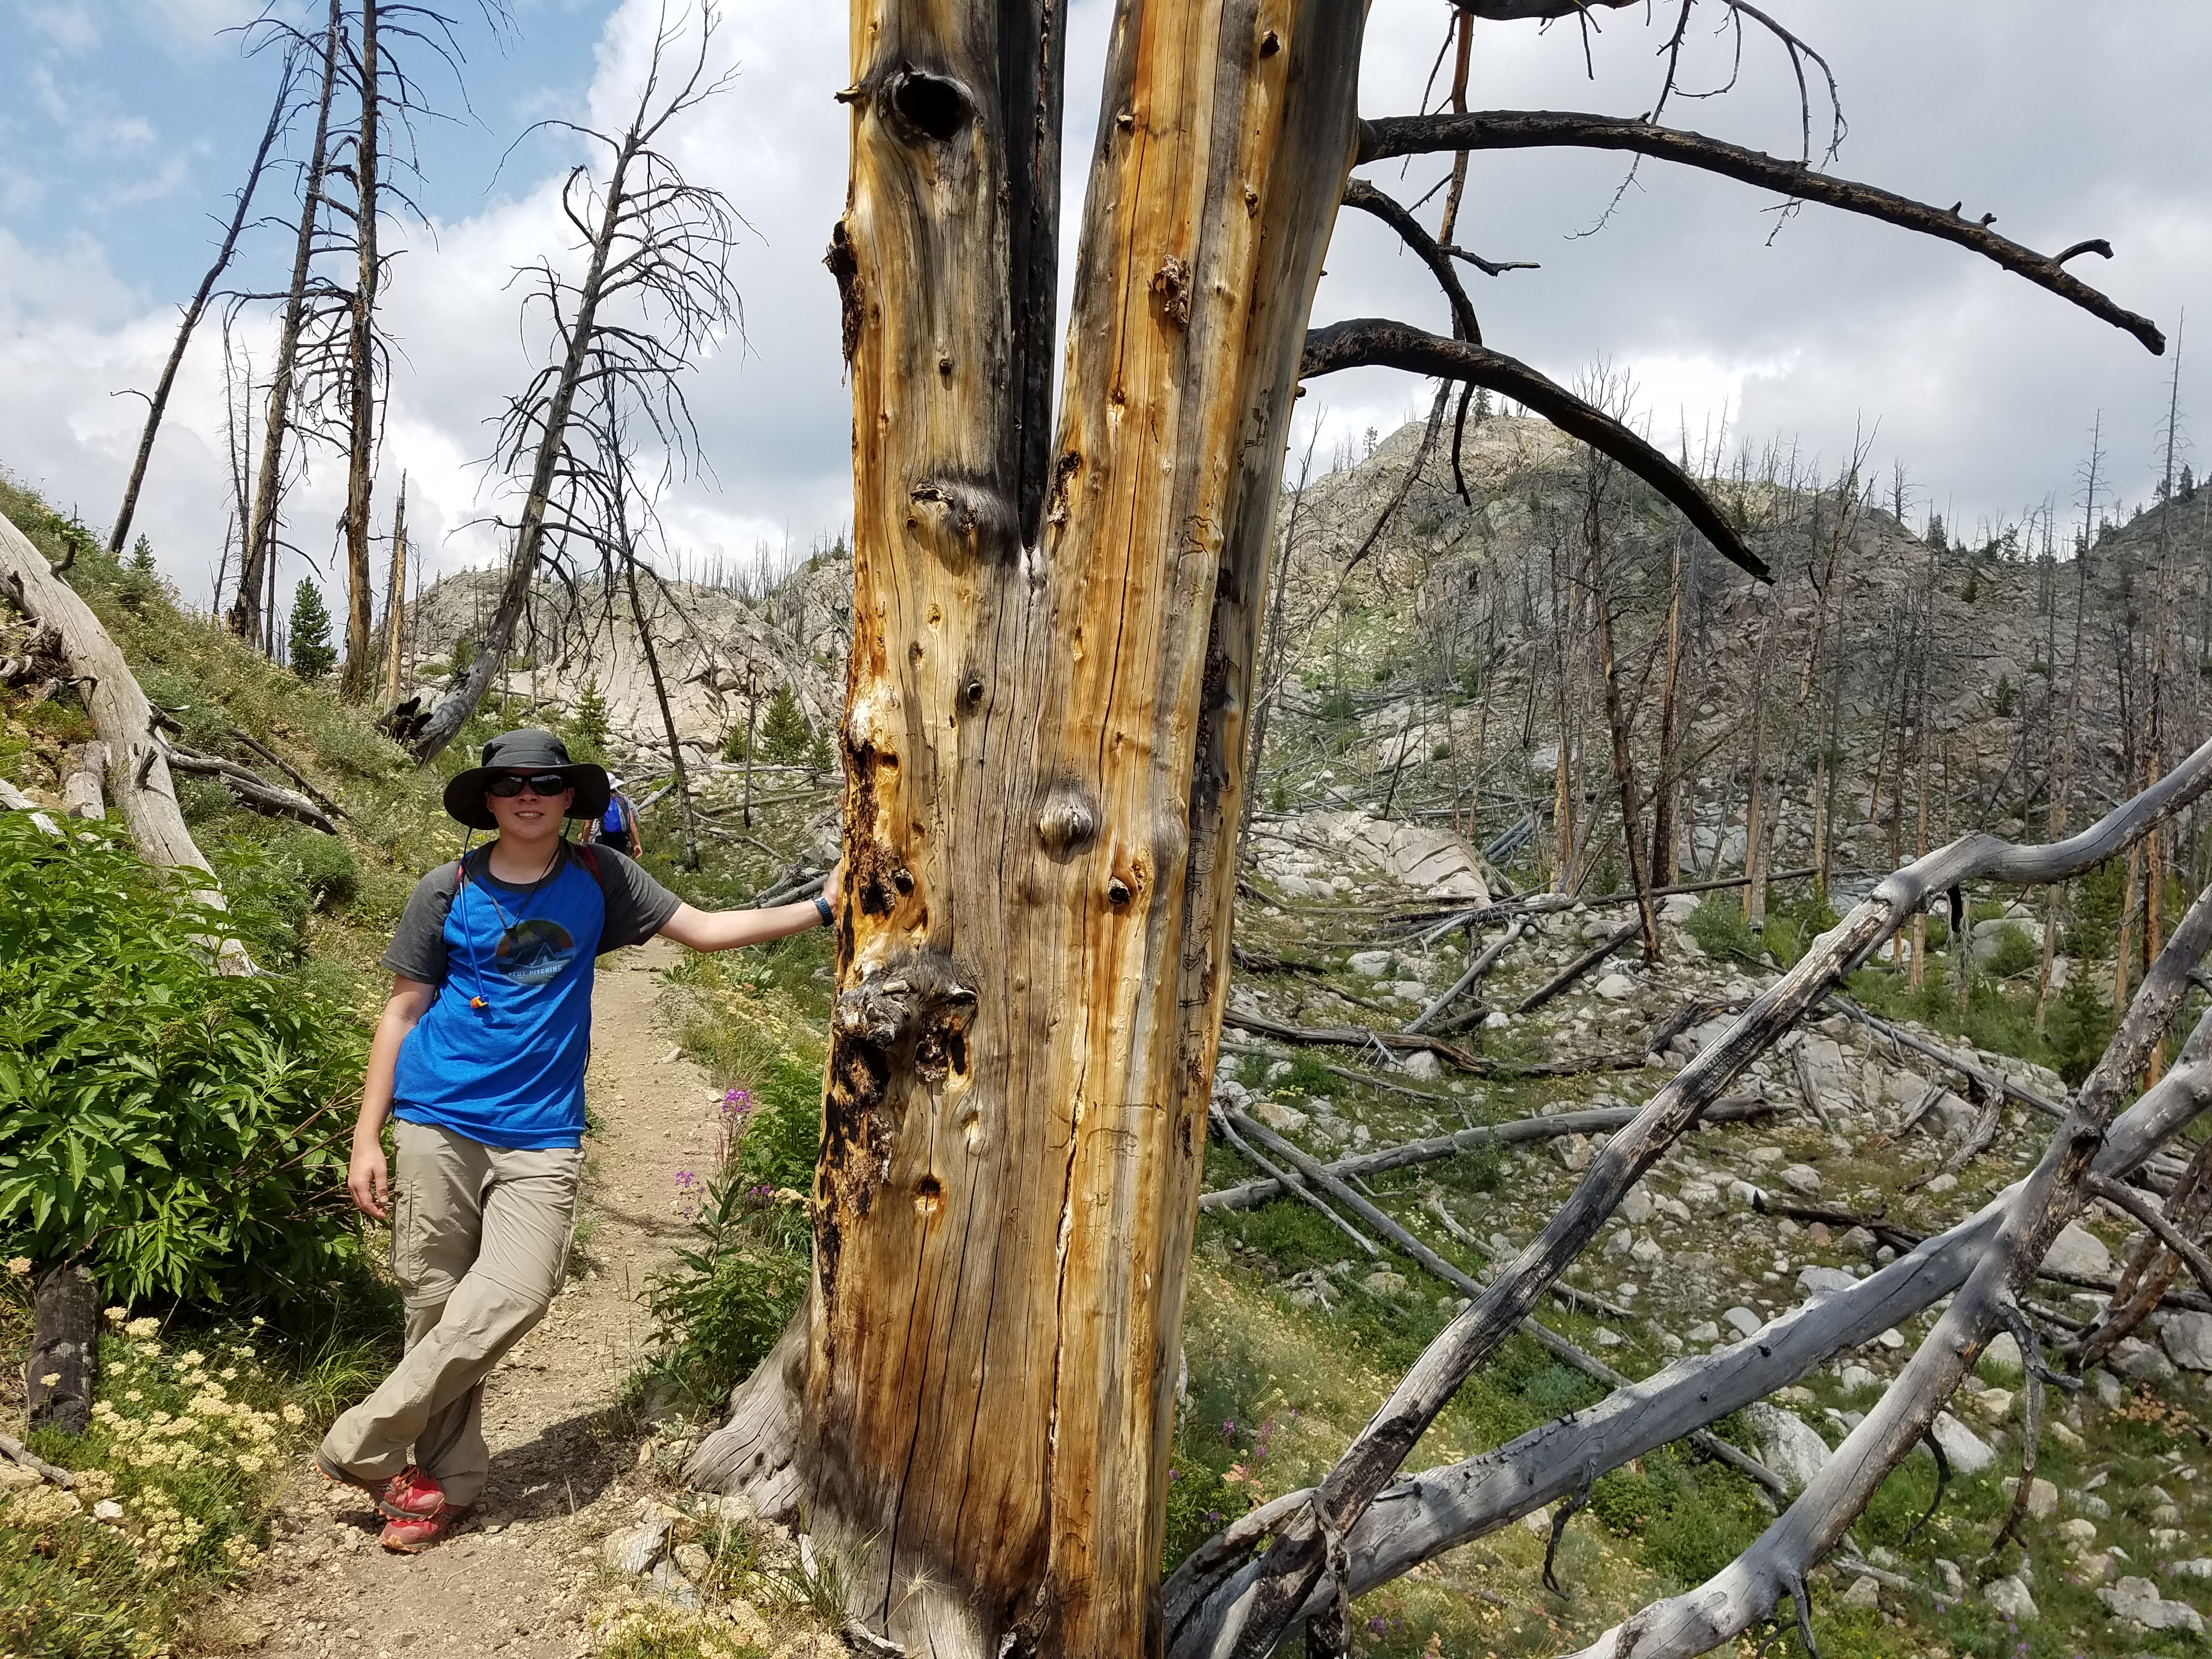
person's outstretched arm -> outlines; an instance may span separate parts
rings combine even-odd
[[[682,903],[660,929],[660,935],[699,951],[716,951],[762,944],[824,924],[825,919],[817,900],[811,898],[772,908],[705,911]],[[842,862],[823,882],[823,898],[834,908],[841,885]]]
[[[353,1201],[362,1212],[380,1221],[388,1218],[389,1174],[381,1140],[382,1127],[392,1104],[396,1062],[403,1042],[429,1008],[435,994],[435,987],[398,975],[374,1034],[364,1079],[362,1099],[354,1131],[347,1185]]]

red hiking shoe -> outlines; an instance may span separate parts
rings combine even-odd
[[[429,1516],[388,1521],[380,1534],[380,1542],[386,1550],[401,1553],[418,1553],[445,1539],[465,1522],[470,1512],[469,1509],[447,1507]]]
[[[317,1472],[331,1483],[354,1486],[369,1494],[378,1511],[393,1521],[404,1522],[435,1517],[445,1506],[445,1495],[436,1479],[412,1464],[397,1476],[381,1480],[359,1476],[318,1452],[313,1461]]]

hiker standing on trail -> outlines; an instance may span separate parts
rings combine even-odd
[[[457,775],[444,790],[447,812],[470,829],[496,831],[495,839],[421,879],[382,963],[397,977],[372,1043],[347,1183],[359,1210],[392,1224],[393,1267],[404,1295],[407,1349],[398,1368],[333,1425],[313,1460],[325,1478],[366,1490],[386,1518],[385,1547],[412,1553],[447,1535],[478,1499],[490,1462],[482,1424],[482,1384],[496,1361],[539,1321],[564,1279],[579,1184],[594,960],[599,954],[662,935],[700,951],[761,944],[834,920],[824,896],[766,910],[702,912],[684,902],[614,847],[574,845],[562,833],[564,818],[600,819],[611,790],[601,767],[573,763],[558,738],[523,729],[486,744],[482,765]],[[398,1117],[396,1169],[388,1175],[380,1135],[387,1113]]]
[[[588,820],[580,836],[581,841],[603,844],[612,843],[625,851],[633,860],[642,858],[641,841],[637,821],[637,809],[623,791],[623,779],[611,776],[608,801],[604,813],[595,819]]]

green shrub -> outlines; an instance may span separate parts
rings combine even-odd
[[[1741,910],[1740,900],[1733,894],[1703,899],[1684,924],[1685,929],[1705,952],[1717,957],[1736,957],[1756,962],[1765,948],[1759,937],[1752,933]]]
[[[229,931],[255,937],[257,929],[206,909],[173,873],[151,870],[111,836],[52,842],[20,815],[0,816],[0,1255],[87,1260],[118,1302],[159,1294],[217,1300],[252,1291],[283,1298],[311,1295],[349,1257],[354,1235],[343,1200],[343,1143],[362,1062],[360,1036],[343,1012],[280,975],[222,976],[202,941]]]
[[[1993,952],[1987,964],[1987,971],[2001,978],[2008,978],[2040,967],[2041,949],[2033,938],[2015,922],[2007,922],[1997,933]]]
[[[759,757],[773,763],[798,765],[809,763],[814,750],[814,739],[789,684],[780,685],[762,718],[758,743]]]

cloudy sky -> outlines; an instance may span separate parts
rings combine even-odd
[[[2091,422],[2100,415],[2122,499],[2148,494],[2171,361],[1960,250],[1813,207],[1778,228],[1771,198],[1721,179],[1648,163],[1601,231],[1591,235],[1626,173],[1620,157],[1532,152],[1476,156],[1462,240],[1493,258],[1537,260],[1543,269],[1472,283],[1489,341],[1569,381],[1601,364],[1631,377],[1656,437],[1714,428],[1834,464],[1867,429],[1878,465],[1901,459],[1923,500],[1963,527],[2075,500]],[[260,0],[0,0],[0,52],[18,94],[0,102],[0,464],[103,528],[121,491],[143,404],[115,393],[151,386],[266,116],[277,65],[238,33]],[[2212,328],[2212,167],[2200,112],[2212,75],[2212,9],[2194,0],[2088,8],[2069,0],[1770,0],[1835,66],[1850,129],[1834,170],[1966,212],[2045,250],[2101,234],[2119,257],[2071,268],[2171,331],[2185,309]],[[434,570],[493,557],[488,422],[537,362],[516,319],[515,266],[567,252],[555,201],[575,143],[529,128],[549,115],[613,125],[633,99],[659,0],[514,0],[512,27],[493,33],[468,0],[453,0],[465,70],[415,65],[436,117],[416,123],[421,222],[399,224],[386,319],[397,358],[378,518],[403,467],[410,477],[410,526]],[[726,191],[751,228],[732,261],[745,326],[702,365],[690,390],[707,469],[675,486],[665,506],[673,538],[695,556],[744,558],[837,534],[848,518],[848,419],[831,281],[818,261],[844,191],[846,119],[830,95],[848,80],[842,7],[729,0],[715,52],[736,78],[671,140],[690,176]],[[1607,15],[1589,52],[1573,27],[1482,26],[1474,94],[1481,105],[1640,112],[1650,106],[1661,35],[1637,10]],[[161,441],[137,523],[187,595],[206,594],[228,507],[220,338],[210,326],[196,340]],[[1369,220],[1346,216],[1315,318],[1388,313],[1445,326],[1425,276]],[[1445,27],[1440,0],[1374,0],[1362,84],[1366,114],[1414,109]],[[1796,90],[1783,58],[1752,40],[1734,93],[1674,106],[1668,118],[1776,152],[1796,147]],[[1322,381],[1301,408],[1324,424],[1320,453],[1426,406],[1421,384],[1376,372]],[[1071,191],[1087,158],[1109,0],[1073,0],[1069,90]],[[289,508],[302,550],[327,558],[343,477],[324,463]],[[272,228],[250,239],[234,280],[257,289],[281,283],[289,244]],[[1726,77],[1730,46],[1700,31],[1685,79],[1693,89]],[[1434,183],[1441,161],[1371,169],[1376,182],[1410,199]],[[2183,358],[2184,421],[2200,410],[2208,341]],[[238,340],[265,356],[267,319],[249,309]]]

